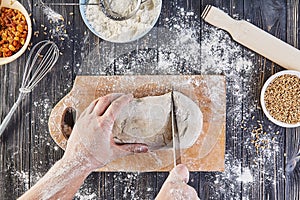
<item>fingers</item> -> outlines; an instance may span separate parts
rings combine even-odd
[[[99,116],[103,115],[103,114],[113,101],[114,101],[123,95],[125,94],[117,93],[111,93],[113,94],[109,94],[105,96],[98,98],[97,103],[94,107],[93,111],[94,111],[97,116]]]
[[[133,95],[131,94],[126,94],[128,95],[123,95],[114,101],[112,102],[103,115],[105,117],[106,117],[112,121],[114,121],[120,112],[122,108],[128,104],[133,98]]]
[[[195,189],[192,187],[186,184],[178,184],[177,182],[177,185],[172,187],[171,185],[171,187],[173,190],[171,192],[172,199],[183,199],[198,200],[199,198],[197,193]]]
[[[95,100],[91,102],[89,106],[84,110],[80,116],[82,116],[86,114],[86,113],[90,114],[93,110],[98,101],[98,99],[95,99]]]
[[[187,194],[185,194],[187,198],[183,198],[185,199],[198,200],[199,200],[199,198],[196,190],[192,187],[188,185],[186,185],[185,192]]]
[[[180,164],[176,166],[170,173],[166,181],[175,182],[181,182],[188,183],[189,179],[189,172],[187,168],[184,164]]]
[[[156,200],[165,200],[182,199],[199,200],[199,198],[195,189],[187,184],[188,178],[188,171],[185,165],[177,165],[170,173],[170,174],[165,182],[162,187],[157,197],[156,196]]]
[[[128,155],[130,155],[134,153],[144,153],[148,152],[148,146],[144,144],[121,144],[121,145],[114,143],[113,139],[111,142],[113,147],[113,155],[114,159],[115,159],[127,156]]]
[[[117,145],[119,144],[114,144],[115,147],[123,151],[123,154],[128,155],[134,153],[146,153],[148,150],[148,146],[145,144],[125,144]]]

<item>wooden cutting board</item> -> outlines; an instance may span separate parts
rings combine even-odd
[[[203,114],[203,129],[194,145],[187,149],[181,149],[181,159],[182,163],[186,164],[190,171],[224,171],[225,147],[226,98],[225,77],[214,75],[165,75],[161,76],[77,76],[72,89],[54,108],[51,113],[49,120],[49,127],[51,136],[60,147],[65,149],[67,142],[68,130],[64,121],[66,121],[66,111],[71,109],[75,111],[77,118],[89,104],[95,99],[99,97],[113,92],[124,93],[132,93],[137,98],[148,96],[161,95],[171,91],[173,89],[182,93],[191,98],[200,108]],[[141,172],[158,171],[170,171],[173,167],[173,153],[172,148],[168,149],[164,149],[146,153],[127,156],[116,160],[99,169],[98,171],[137,171]]]

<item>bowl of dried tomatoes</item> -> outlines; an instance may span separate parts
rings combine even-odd
[[[31,37],[32,33],[32,26],[30,17],[27,11],[22,4],[17,1],[6,0],[2,0],[1,6],[0,21],[0,65],[6,64],[11,62],[15,60],[23,54],[26,50],[30,42]]]

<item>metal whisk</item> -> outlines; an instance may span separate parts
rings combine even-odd
[[[18,98],[9,112],[2,122],[0,126],[0,136],[1,136],[8,124],[12,116],[16,110],[22,100],[27,94],[31,92],[38,83],[52,68],[57,61],[59,56],[59,50],[57,46],[54,42],[45,40],[38,43],[31,49],[28,59],[25,66],[25,70],[23,75],[22,84],[19,90],[19,94]]]

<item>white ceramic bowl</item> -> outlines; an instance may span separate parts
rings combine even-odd
[[[17,1],[6,0],[2,0],[2,7],[5,7],[14,9],[18,10],[24,15],[27,22],[28,27],[28,31],[25,43],[21,49],[10,57],[0,58],[0,65],[3,65],[11,62],[15,60],[23,54],[26,50],[29,44],[31,38],[32,32],[32,25],[31,20],[27,11],[23,6],[22,4]]]
[[[158,10],[159,8],[159,11],[150,25],[149,28],[145,29],[146,30],[140,33],[141,34],[134,36],[136,37],[128,38],[124,37],[121,39],[110,38],[106,37],[104,33],[100,31],[99,32],[94,29],[94,28],[87,18],[86,13],[87,8],[86,4],[90,3],[89,2],[89,0],[79,0],[80,7],[80,11],[82,18],[84,22],[91,32],[92,32],[97,36],[102,39],[110,42],[119,43],[125,43],[132,42],[141,38],[147,34],[153,28],[157,21],[160,15],[162,6],[162,0],[158,0],[159,5]],[[101,20],[102,19],[98,17],[97,20]],[[107,18],[106,15],[105,18]],[[109,26],[108,29],[110,28]]]
[[[268,118],[269,120],[278,125],[282,127],[291,128],[298,127],[300,126],[300,122],[295,124],[291,124],[285,123],[274,118],[271,115],[268,111],[265,104],[264,98],[265,92],[270,83],[276,78],[278,77],[286,74],[291,75],[295,75],[299,77],[300,79],[300,73],[299,71],[289,70],[286,70],[279,72],[271,76],[265,83],[262,89],[261,94],[261,104],[263,111]]]

